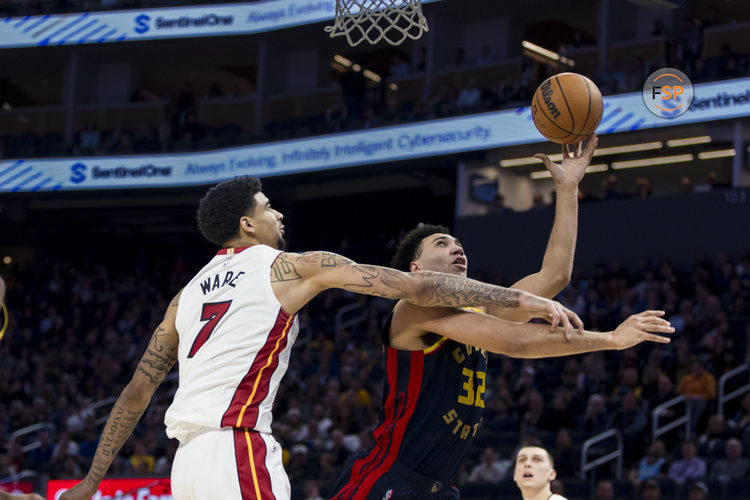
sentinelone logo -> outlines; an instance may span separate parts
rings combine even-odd
[[[172,167],[162,167],[149,164],[137,167],[133,167],[119,166],[110,168],[106,168],[98,166],[92,166],[90,173],[91,180],[106,179],[146,178],[161,177],[170,177],[172,174]],[[87,165],[80,163],[75,163],[70,168],[70,181],[76,184],[80,184],[86,180],[89,174]]]
[[[231,26],[234,22],[234,16],[221,16],[214,14],[209,14],[199,17],[192,17],[184,16],[170,19],[162,17],[156,17],[153,28],[157,30],[174,29],[181,29],[220,26]],[[143,34],[147,32],[151,29],[150,23],[151,17],[146,14],[140,14],[135,19],[136,26],[133,30],[139,34]]]

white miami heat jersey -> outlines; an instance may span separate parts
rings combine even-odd
[[[223,249],[187,284],[180,297],[176,319],[178,335],[179,387],[165,417],[168,436],[184,441],[191,433],[207,428],[240,427],[270,433],[272,418],[271,409],[280,381],[287,369],[290,353],[298,331],[297,318],[286,313],[273,293],[270,278],[271,265],[281,252],[263,244],[245,248]]]

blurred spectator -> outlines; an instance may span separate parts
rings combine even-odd
[[[582,425],[582,429],[588,432],[588,434],[592,435],[600,433],[607,429],[607,418],[605,402],[603,397],[598,394],[592,394],[589,398]]]
[[[682,193],[692,193],[693,191],[693,186],[692,182],[690,178],[686,176],[684,176],[681,180],[681,185],[680,183]]]
[[[307,479],[304,484],[304,500],[323,500],[320,495],[319,486],[315,479]]]
[[[398,54],[395,54],[392,59],[391,64],[390,71],[390,75],[394,77],[403,77],[408,75],[410,71],[408,63]]]
[[[639,198],[649,198],[652,194],[651,185],[649,179],[645,177],[640,177],[636,179],[636,196]]]
[[[153,473],[155,465],[155,460],[154,456],[148,453],[145,445],[142,440],[136,440],[133,446],[133,453],[129,458],[130,463],[134,472],[138,474],[149,474]]]
[[[691,364],[691,370],[690,374],[684,376],[680,381],[677,387],[677,392],[687,398],[692,410],[692,427],[695,428],[696,424],[706,409],[707,401],[713,401],[716,397],[716,379],[712,374],[706,371],[702,362],[698,357],[694,357]]]
[[[660,479],[666,477],[668,466],[665,456],[666,454],[665,443],[661,440],[655,440],[648,448],[647,455],[638,462],[638,468],[631,470],[630,477],[631,481],[638,483],[648,479]]]
[[[572,439],[569,430],[563,427],[557,433],[555,446],[552,450],[553,461],[558,476],[564,478],[574,477],[577,469],[577,464],[580,458],[580,450],[574,449]]]
[[[466,81],[465,87],[460,92],[456,104],[456,108],[460,111],[469,111],[478,107],[481,102],[481,92],[477,85],[476,81],[473,77],[469,77]]]
[[[682,445],[682,458],[674,462],[669,468],[668,477],[678,483],[683,483],[692,479],[700,479],[706,476],[706,462],[701,458],[697,457],[697,446],[691,441],[685,441]]]
[[[468,481],[472,483],[496,483],[504,479],[512,464],[509,460],[498,460],[493,448],[487,446],[482,453],[481,458],[481,463],[477,465],[473,468],[469,477]]]
[[[658,481],[650,479],[645,481],[641,484],[640,491],[640,500],[661,500],[661,488]]]
[[[703,28],[707,28],[713,26],[717,26],[722,24],[719,18],[719,14],[718,7],[714,5],[708,6],[708,12],[707,17],[703,20],[702,25]]]
[[[705,482],[699,481],[694,481],[690,486],[688,491],[689,493],[688,500],[707,500],[709,493],[709,489]]]
[[[34,470],[42,472],[49,472],[52,458],[55,446],[51,441],[50,431],[44,429],[39,432],[38,436],[39,446],[31,452],[30,464]]]
[[[598,482],[596,489],[595,496],[595,500],[614,500],[615,494],[614,486],[611,480],[607,479],[603,479]]]
[[[726,442],[725,453],[725,457],[716,461],[712,466],[709,478],[718,480],[721,482],[726,483],[733,479],[738,479],[746,477],[748,472],[749,464],[747,459],[742,457],[742,444],[737,438],[731,438]]]
[[[480,51],[476,63],[478,65],[488,65],[494,62],[494,57],[491,50],[489,45],[484,44],[480,47]]]
[[[606,178],[602,183],[602,198],[606,200],[607,199],[613,199],[620,198],[622,194],[617,184],[617,177],[613,174],[609,174]]]

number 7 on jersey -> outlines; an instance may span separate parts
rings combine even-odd
[[[202,308],[200,320],[208,322],[201,328],[194,342],[187,357],[192,358],[197,352],[207,341],[221,319],[227,312],[233,300],[213,303],[204,303]]]

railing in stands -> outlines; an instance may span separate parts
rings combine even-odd
[[[335,320],[335,334],[344,329],[361,324],[368,320],[368,313],[366,301],[361,300],[357,300],[356,302],[343,306],[336,311]]]
[[[656,439],[657,437],[683,425],[685,426],[685,437],[690,436],[691,408],[684,396],[678,396],[663,403],[652,410],[652,439]],[[684,403],[685,409],[685,414],[663,425],[659,425],[659,418],[673,407]]]
[[[55,429],[53,424],[49,422],[42,422],[25,427],[13,432],[10,437],[10,441],[13,442],[22,437],[43,430],[48,430],[52,434]],[[40,445],[39,441],[37,440],[22,446],[21,449],[22,453],[27,453],[39,447]]]
[[[112,406],[117,399],[118,398],[113,396],[94,402],[88,408],[95,412],[98,409],[104,407]],[[97,417],[95,421],[96,425],[103,425],[108,417],[109,413],[109,409],[106,413],[99,417]]]
[[[621,433],[616,429],[611,429],[586,440],[583,444],[581,452],[581,466],[580,473],[581,479],[586,479],[586,474],[591,470],[603,464],[616,460],[616,476],[618,480],[622,477],[623,455],[623,442]],[[610,439],[614,437],[616,439],[617,447],[614,451],[605,454],[593,460],[588,461],[588,456],[589,452],[593,446],[603,441]]]
[[[726,403],[741,396],[750,391],[750,366],[746,363],[733,369],[721,376],[719,380],[718,401],[718,413],[724,418],[724,408]],[[727,394],[726,391],[727,382],[742,375],[745,375],[748,379],[747,383]]]

